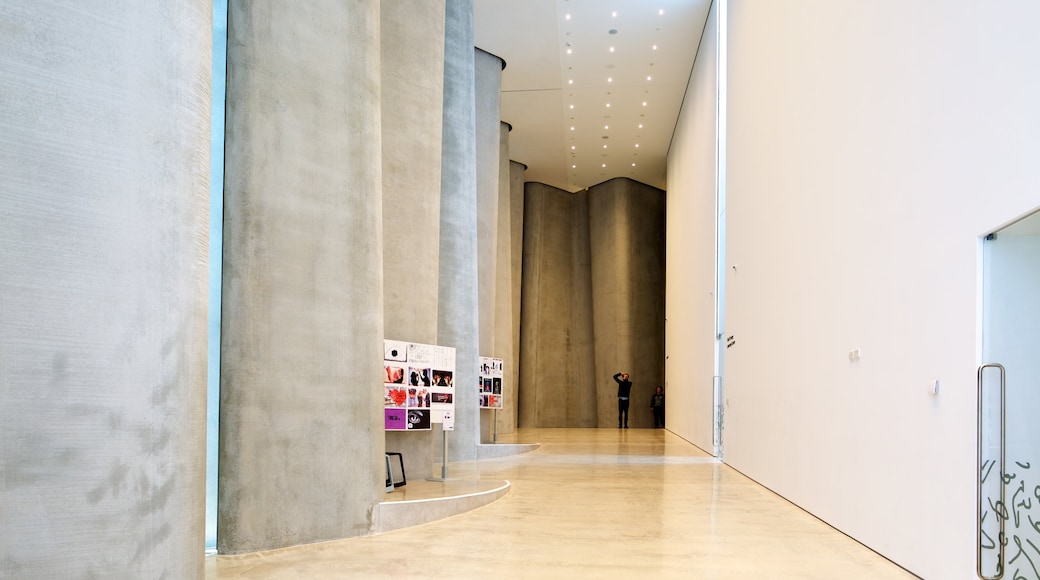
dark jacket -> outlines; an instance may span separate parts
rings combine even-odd
[[[619,372],[612,377],[618,384],[618,398],[629,398],[632,385],[632,382],[628,380],[619,378],[623,374]]]

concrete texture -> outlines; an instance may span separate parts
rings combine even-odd
[[[305,5],[232,1],[229,8],[222,343],[218,549],[225,553],[253,551],[364,534],[373,530],[372,510],[384,493],[385,460],[380,384],[383,329],[379,58],[379,1],[315,1]]]
[[[588,194],[573,194],[544,184],[526,183],[524,198],[523,283],[521,318],[521,346],[518,420],[520,427],[596,427],[596,410],[592,334],[592,311],[589,272]]]
[[[509,480],[497,481],[488,481],[474,480],[469,487],[474,487],[474,492],[416,500],[394,501],[384,501],[378,505],[375,514],[377,534],[403,528],[427,523],[467,512],[486,505],[508,494],[511,486]]]
[[[616,372],[628,371],[634,383],[629,421],[630,428],[653,426],[648,403],[655,386],[663,383],[664,354],[664,191],[626,179],[615,179],[574,195],[543,184],[527,183],[525,190],[519,413],[519,427],[617,427]]]
[[[438,282],[438,258],[440,223],[441,152],[439,145],[442,135],[445,0],[404,0],[381,4],[381,105],[382,125],[384,330],[387,338],[425,344],[437,344]],[[428,477],[433,474],[434,431],[386,432],[386,449],[402,453],[406,471],[414,476]]]
[[[198,578],[203,575],[207,245],[209,173],[211,4],[195,0],[169,4],[82,1],[72,11],[47,3],[5,2],[0,9],[0,241],[0,577],[43,579],[88,578]]]
[[[511,365],[513,379],[503,385],[503,408],[499,413],[499,434],[513,434],[518,424],[518,410],[520,354],[520,331],[522,274],[523,230],[525,165],[514,161],[509,161],[510,248],[510,263],[512,294],[511,299],[512,319],[511,340],[513,348]]]
[[[477,193],[473,26],[473,0],[446,0],[444,67],[444,99],[442,133],[440,260],[438,266],[438,345],[456,347],[455,404],[455,429],[449,436],[449,460],[474,460],[480,436],[479,403],[477,387],[479,360],[478,346],[477,241]]]
[[[494,273],[495,291],[494,320],[494,345],[491,356],[503,359],[503,397],[507,394],[508,385],[516,385],[516,361],[514,357],[513,324],[512,236],[511,231],[511,180],[509,154],[509,136],[510,126],[506,123],[500,123],[499,141],[498,200],[498,209],[496,233],[496,268]],[[511,416],[512,411],[515,407],[515,400],[507,410],[503,403],[503,408],[497,411],[488,411],[494,424],[490,425],[490,434],[485,433],[484,441],[494,441],[495,433],[506,433],[503,427],[508,425],[510,434],[516,425]]]
[[[479,352],[481,356],[496,356],[497,277],[500,175],[501,171],[500,156],[500,112],[501,76],[504,63],[500,58],[478,48],[474,55],[475,80],[476,165],[477,183],[477,224]],[[492,441],[494,410],[480,410],[480,441],[486,443]]]
[[[504,64],[501,58],[477,48],[474,55],[475,95],[477,215],[478,299],[479,327],[479,351],[481,356],[494,356],[495,349],[497,244],[499,217],[501,107],[500,102],[502,69]]]
[[[664,384],[664,251],[665,191],[620,177],[589,188],[589,221],[596,226],[590,229],[592,295],[595,347],[598,427],[617,427],[617,385],[611,378],[617,371],[629,372],[633,383],[629,425],[633,428],[653,426],[649,403],[655,387]]]

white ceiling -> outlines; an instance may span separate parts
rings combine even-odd
[[[572,192],[618,177],[626,177],[664,189],[667,152],[705,22],[711,0],[474,0],[475,46],[506,60],[502,81],[501,118],[512,126],[509,158],[527,165],[526,180],[540,182]]]

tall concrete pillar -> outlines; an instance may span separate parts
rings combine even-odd
[[[477,193],[473,13],[473,0],[446,0],[444,67],[444,99],[442,133],[442,152],[439,272],[438,344],[456,348],[455,405],[455,428],[449,439],[449,460],[476,460],[480,433],[477,383],[479,362],[478,343]]]
[[[510,262],[512,293],[511,297],[512,319],[511,341],[513,346],[512,361],[511,365],[513,380],[505,383],[503,390],[503,409],[500,413],[499,433],[513,433],[518,423],[520,369],[520,335],[523,243],[524,188],[526,165],[510,160],[509,164],[510,246]]]
[[[494,345],[492,356],[503,359],[503,396],[507,395],[506,390],[515,390],[516,377],[513,336],[513,303],[511,211],[511,179],[509,153],[509,135],[511,128],[509,124],[502,122],[500,126],[499,144],[498,201],[496,236],[495,305],[494,318]],[[503,399],[503,408],[498,412],[489,411],[492,418],[497,419],[497,425],[491,425],[491,434],[512,432],[516,425],[509,415],[515,407],[515,401],[511,401],[507,410]]]
[[[381,393],[383,320],[379,33],[379,0],[317,0],[305,3],[231,1],[229,8],[222,343],[218,549],[225,553],[253,551],[364,534],[371,530],[371,509],[383,497],[385,472]]]
[[[71,11],[48,3],[12,2],[0,4],[0,177],[0,578],[198,578],[203,577],[207,279],[212,12],[210,2],[187,0],[177,3],[81,2]]]
[[[519,412],[519,427],[593,427],[597,425],[592,333],[592,293],[590,275],[588,196],[586,192],[574,194],[546,185],[532,182],[525,185],[524,214]]]
[[[482,356],[490,356],[495,347],[495,300],[500,170],[501,112],[500,103],[502,70],[505,64],[501,58],[476,48],[474,57],[475,75],[475,117],[476,139],[477,207],[478,298],[479,310],[479,351]]]
[[[383,217],[384,235],[384,330],[387,338],[429,344],[437,343],[438,283],[443,89],[445,0],[402,0],[381,4]],[[433,475],[434,431],[390,432],[385,434],[387,450],[403,453],[406,472],[418,478]]]
[[[617,178],[589,188],[589,216],[591,224],[591,269],[598,412],[599,427],[615,427],[617,422],[617,386],[611,377],[618,371],[629,371],[633,384],[629,424],[632,428],[652,426],[649,400],[656,386],[664,384],[664,226],[665,195],[662,190],[624,178]]]
[[[496,356],[497,319],[498,245],[500,208],[501,162],[501,112],[500,103],[502,70],[505,65],[501,58],[479,49],[475,49],[474,63],[475,69],[475,116],[476,138],[478,285],[479,356]],[[481,425],[481,441],[486,443],[492,440],[494,412],[489,410],[480,411]]]

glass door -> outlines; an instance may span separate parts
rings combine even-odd
[[[981,579],[1040,579],[1040,213],[1035,213],[987,237],[983,243],[982,327],[982,365],[978,368],[979,410],[978,439],[978,544],[977,573]]]

